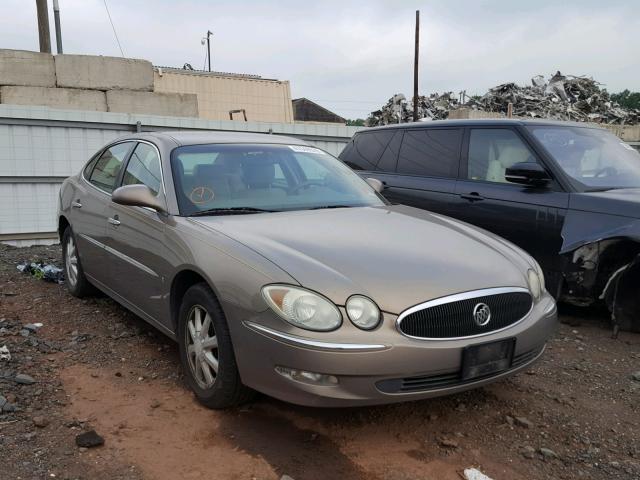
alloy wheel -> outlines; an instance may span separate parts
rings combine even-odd
[[[67,280],[72,287],[76,285],[78,278],[78,259],[76,246],[72,236],[69,236],[66,246],[66,268]]]
[[[187,331],[185,337],[188,363],[191,371],[196,381],[201,388],[206,389],[210,388],[215,382],[218,372],[219,365],[218,354],[218,341],[215,332],[211,315],[207,312],[205,308],[199,305],[194,305],[189,312],[187,319]]]

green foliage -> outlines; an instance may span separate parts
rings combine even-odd
[[[616,102],[622,106],[626,108],[633,109],[640,109],[640,92],[631,92],[626,88],[623,92],[615,93],[610,95],[611,100]]]
[[[349,126],[365,126],[365,120],[360,118],[356,119],[347,119],[346,121],[346,125]]]

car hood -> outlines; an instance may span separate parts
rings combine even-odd
[[[635,218],[640,218],[640,188],[627,188],[623,189],[617,189],[598,192],[593,192],[575,193],[571,194],[570,205],[571,209],[579,210],[597,213],[610,214]]]
[[[339,305],[343,305],[351,294],[364,294],[375,300],[383,311],[397,314],[409,307],[428,300],[451,294],[485,288],[509,286],[526,287],[526,270],[530,265],[528,257],[515,247],[467,224],[411,207],[398,206],[348,208],[193,218],[194,222],[235,239],[277,265],[305,287],[323,294]]]

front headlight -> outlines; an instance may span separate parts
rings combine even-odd
[[[539,278],[541,291],[541,294],[545,292],[546,286],[544,275],[544,274],[541,267],[538,262],[534,259],[535,268]]]
[[[263,296],[272,310],[284,319],[295,326],[305,329],[317,331],[329,331],[338,328],[342,322],[342,317],[339,310],[332,302],[318,294],[302,288],[285,285],[269,285],[262,288]]]
[[[353,295],[346,301],[346,309],[349,319],[359,328],[366,330],[370,330],[378,326],[380,319],[380,310],[374,302],[365,296],[357,295]]]
[[[527,278],[530,291],[536,301],[539,300],[542,292],[542,287],[539,275],[532,269],[527,270]]]

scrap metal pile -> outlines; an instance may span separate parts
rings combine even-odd
[[[496,112],[506,115],[511,103],[513,116],[614,124],[640,124],[640,109],[625,109],[611,100],[608,92],[600,88],[600,84],[591,78],[567,75],[558,72],[547,81],[542,75],[534,77],[530,86],[519,86],[514,83],[506,83],[492,88],[481,97],[467,98],[462,92],[459,96],[449,92],[419,97],[418,108],[418,118],[424,120],[439,120],[448,118],[450,111],[462,107],[485,112]],[[412,121],[413,115],[413,104],[401,94],[396,94],[379,110],[372,112],[366,123],[371,126]]]

